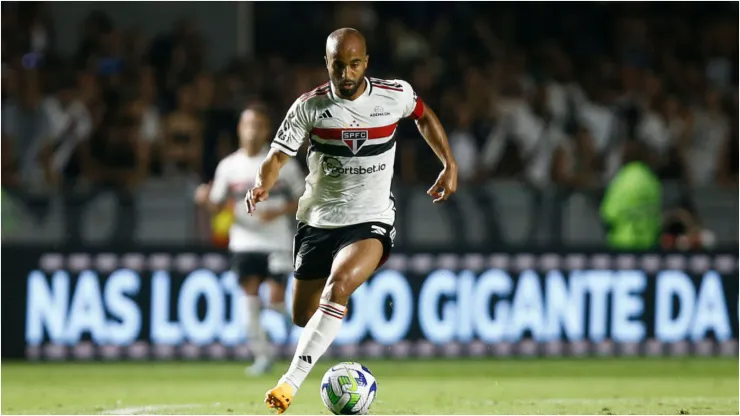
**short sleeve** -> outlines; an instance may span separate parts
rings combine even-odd
[[[291,156],[295,156],[309,134],[311,126],[306,109],[306,103],[300,98],[296,100],[287,113],[272,143],[271,147],[276,149]]]
[[[424,112],[424,102],[418,97],[416,93],[408,82],[401,80],[396,80],[402,87],[401,97],[403,110],[403,118],[420,119]]]
[[[281,170],[281,178],[287,186],[293,199],[297,199],[304,194],[305,186],[305,176],[298,162],[292,159],[285,164]]]
[[[219,164],[216,169],[213,182],[209,196],[209,200],[214,204],[219,204],[225,201],[228,195],[228,184],[226,160],[222,160]]]

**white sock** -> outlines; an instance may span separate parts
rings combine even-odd
[[[288,370],[279,382],[287,382],[293,389],[293,394],[295,395],[308,374],[319,359],[324,354],[339,332],[346,309],[346,307],[339,304],[322,299],[318,309],[307,323],[300,336],[294,357]]]
[[[246,306],[246,321],[247,337],[250,348],[254,354],[255,357],[269,357],[270,347],[266,333],[260,323],[262,304],[259,296],[255,296],[247,295],[245,300]]]

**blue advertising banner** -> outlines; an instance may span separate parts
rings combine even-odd
[[[738,287],[737,254],[609,254],[605,253],[481,254],[398,253],[352,296],[346,320],[330,354],[340,357],[603,355],[738,355]],[[196,250],[112,251],[66,253],[27,248],[3,248],[3,357],[38,360],[137,359],[249,359],[250,354],[241,305],[242,294],[225,253]],[[281,355],[291,355],[301,329],[287,326],[277,313],[266,308],[261,318]]]

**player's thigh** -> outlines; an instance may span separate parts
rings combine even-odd
[[[260,285],[266,278],[269,274],[268,265],[268,256],[266,253],[244,252],[237,252],[232,254],[232,271],[238,276],[240,285],[247,294],[253,296],[258,294]]]
[[[353,292],[361,285],[368,280],[381,263],[384,256],[385,250],[382,240],[375,238],[366,238],[348,244],[339,250],[333,262],[330,276],[322,297],[330,301],[346,305]]]
[[[294,278],[292,311],[293,321],[298,327],[304,327],[308,321],[318,309],[321,296],[327,281],[327,278],[306,280]]]
[[[286,277],[282,276],[271,275],[267,281],[269,286],[270,299],[269,301],[271,305],[279,304],[285,302],[285,297],[286,285],[285,281]]]

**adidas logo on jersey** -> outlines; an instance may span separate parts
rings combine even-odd
[[[317,118],[320,119],[326,119],[333,118],[333,116],[328,109],[321,113],[321,115]]]

